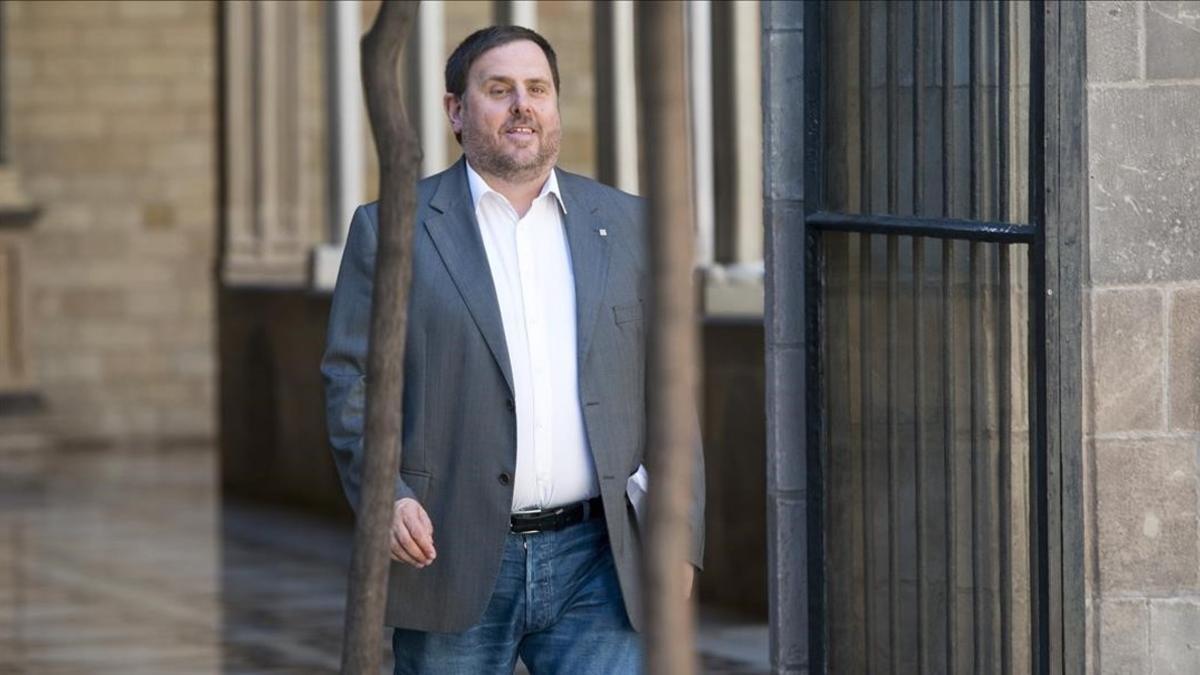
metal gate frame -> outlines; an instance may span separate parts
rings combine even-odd
[[[764,213],[766,252],[767,498],[770,653],[773,673],[826,673],[828,636],[825,597],[824,469],[821,442],[822,405],[820,353],[820,238],[823,231],[871,233],[1028,244],[1031,377],[1030,401],[1032,600],[1033,673],[1083,675],[1085,664],[1085,635],[1082,467],[1082,302],[1087,224],[1085,3],[1031,0],[1031,42],[1029,190],[1032,224],[826,213],[824,209],[823,143],[824,0],[763,0]]]

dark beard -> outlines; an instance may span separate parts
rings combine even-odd
[[[524,163],[519,162],[498,149],[488,136],[482,141],[475,139],[472,131],[464,127],[463,140],[464,151],[473,167],[479,172],[495,176],[508,183],[517,184],[533,180],[551,168],[557,159],[560,143],[560,133],[543,136],[537,153],[533,159]]]

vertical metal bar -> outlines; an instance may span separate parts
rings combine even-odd
[[[1051,622],[1048,507],[1048,465],[1045,411],[1047,376],[1046,332],[1045,319],[1046,194],[1045,53],[1046,3],[1042,0],[1032,0],[1030,7],[1030,95],[1029,206],[1031,218],[1038,227],[1038,234],[1029,249],[1030,347],[1030,443],[1033,492],[1030,502],[1031,530],[1035,533],[1030,548],[1030,575],[1034,598],[1030,606],[1034,645],[1031,651],[1033,673],[1043,674],[1051,672]]]
[[[1012,373],[1011,334],[1012,290],[1010,247],[1002,244],[999,248],[999,269],[1000,275],[998,313],[999,347],[999,399],[1000,403],[998,425],[1000,437],[999,489],[1001,510],[999,514],[1000,558],[1000,601],[1001,673],[1013,673],[1013,656],[1014,642],[1012,614],[1013,579],[1012,568],[1012,529],[1011,525],[1013,498],[1011,473],[1012,467]],[[998,40],[999,44],[998,83],[998,125],[999,206],[997,217],[1005,223],[1011,216],[1009,149],[1010,140],[1010,65],[1012,54],[1009,31],[1009,23],[1012,10],[1010,3],[998,0]]]
[[[913,215],[924,216],[924,201],[922,197],[922,174],[926,161],[924,143],[925,82],[923,62],[923,48],[921,16],[927,8],[927,3],[914,2],[912,17],[913,50],[912,57],[913,76],[912,109],[913,129],[912,127],[913,145],[912,191]]]
[[[992,152],[991,205],[990,218],[999,218],[1001,206],[1007,196],[1004,189],[1007,184],[1005,160],[1007,155],[1005,140],[1004,127],[1001,123],[1002,102],[1006,100],[1001,72],[1007,70],[1002,58],[1004,37],[1003,15],[1007,12],[1006,3],[995,0],[989,0],[989,60],[988,67],[991,78],[992,94],[988,96],[989,102],[989,119]]]
[[[946,569],[946,672],[953,672],[956,666],[957,652],[956,636],[957,614],[957,540],[955,525],[957,519],[955,510],[956,492],[954,394],[955,388],[954,365],[952,355],[955,343],[953,315],[953,278],[954,252],[952,240],[944,240],[942,246],[942,283],[943,347],[942,368],[944,461],[946,501],[945,511]],[[953,214],[955,190],[951,177],[955,148],[953,126],[954,26],[953,22],[954,2],[939,3],[942,10],[942,85],[943,89],[942,110],[942,216],[947,217]]]
[[[984,330],[980,308],[981,251],[983,244],[971,241],[969,252],[968,308],[969,314],[968,342],[969,346],[970,428],[970,503],[972,542],[971,551],[974,672],[981,673],[985,662],[984,645],[983,596],[983,551],[984,547],[982,515],[980,506],[981,482],[984,423],[982,418],[984,401],[986,394],[981,354]]]
[[[1045,223],[1048,255],[1046,276],[1054,281],[1047,289],[1050,361],[1047,405],[1049,438],[1053,439],[1048,451],[1053,478],[1049,497],[1054,505],[1049,526],[1055,546],[1050,555],[1056,612],[1057,669],[1066,675],[1082,675],[1085,668],[1085,605],[1083,529],[1082,398],[1083,285],[1086,272],[1086,249],[1079,243],[1086,240],[1088,178],[1086,152],[1086,36],[1087,8],[1081,3],[1057,3],[1054,8],[1051,54],[1054,62],[1045,69],[1053,80],[1051,110],[1052,133],[1047,135],[1047,147],[1053,148],[1056,156],[1046,167],[1055,171],[1046,178],[1053,187],[1053,206]]]
[[[826,599],[825,490],[825,473],[820,446],[823,412],[820,406],[820,397],[814,394],[821,388],[819,328],[822,313],[820,287],[819,236],[815,229],[805,231],[805,303],[807,310],[805,331],[809,337],[805,342],[805,362],[811,379],[808,384],[805,403],[807,423],[806,437],[807,495],[797,495],[798,499],[810,498],[813,504],[808,513],[807,570],[810,581],[808,596],[809,664],[814,672],[827,671],[828,637]],[[824,30],[825,8],[818,3],[808,3],[804,10],[804,59],[805,67],[804,100],[805,157],[804,186],[806,216],[825,206],[824,157]]]
[[[969,64],[968,115],[968,145],[970,149],[969,169],[970,183],[969,193],[970,201],[970,217],[978,219],[980,212],[980,179],[979,175],[980,151],[978,140],[977,104],[979,86],[977,48],[978,36],[977,32],[978,6],[977,0],[971,0],[967,3],[969,8],[968,27],[968,60]]]
[[[867,673],[877,673],[875,661],[876,654],[873,631],[875,609],[874,590],[870,582],[873,571],[873,523],[870,498],[872,491],[871,452],[872,380],[870,376],[871,356],[870,342],[871,330],[870,302],[871,298],[871,235],[860,234],[860,327],[862,363],[860,388],[861,394],[861,443],[863,534],[863,582],[866,589],[863,595],[863,614]],[[871,155],[873,136],[870,118],[871,54],[871,3],[863,3],[860,7],[860,44],[859,77],[861,142],[860,149],[860,169],[861,173],[860,208],[862,213],[872,213],[873,177]]]
[[[887,136],[887,214],[897,214],[898,208],[900,184],[899,157],[899,119],[897,102],[898,98],[899,62],[897,51],[897,43],[896,16],[900,2],[888,2],[883,6],[886,13],[886,67],[885,72],[886,82],[885,125]]]
[[[887,446],[888,560],[888,657],[889,672],[895,675],[898,658],[899,591],[900,584],[898,559],[900,544],[898,469],[898,441],[896,411],[897,402],[898,362],[896,351],[898,315],[898,236],[887,236],[886,361],[886,390],[885,399]],[[898,67],[896,15],[899,2],[888,2],[884,7],[886,22],[886,96],[885,113],[887,141],[887,213],[897,214],[900,184],[899,169],[899,136],[897,107]]]
[[[924,416],[926,403],[924,378],[926,337],[924,288],[925,284],[925,238],[915,237],[913,243],[913,353],[914,383],[913,394],[915,477],[917,576],[918,597],[917,608],[917,665],[922,673],[930,672],[927,650],[928,633],[926,622],[929,616],[928,580],[929,576],[924,546],[927,535],[925,493],[926,452]]]
[[[917,666],[921,672],[929,672],[927,649],[928,632],[925,623],[929,614],[928,599],[928,572],[925,551],[926,528],[925,481],[925,445],[923,417],[925,412],[924,371],[925,328],[924,321],[924,238],[916,237],[913,241],[913,353],[914,381],[913,402],[914,428],[914,487],[916,511],[917,599]],[[912,109],[913,127],[913,155],[912,186],[913,214],[920,216],[925,215],[921,181],[926,161],[924,143],[924,86],[925,80],[921,18],[927,8],[926,3],[914,2],[912,17],[913,51],[912,55],[913,75]]]
[[[861,395],[861,423],[862,505],[864,522],[863,535],[863,582],[866,587],[864,595],[864,625],[867,673],[878,672],[875,662],[876,652],[873,630],[875,608],[874,589],[871,583],[873,571],[873,522],[870,496],[874,487],[871,466],[873,395],[872,388],[874,384],[871,374],[871,324],[872,247],[871,234],[859,234],[860,258],[860,348],[862,359],[860,391]]]
[[[1013,500],[1011,475],[1012,461],[1012,442],[1011,386],[1012,368],[1011,343],[1011,292],[1010,247],[1002,244],[999,248],[999,299],[997,303],[998,351],[998,390],[999,474],[998,478],[1000,501],[999,523],[1000,555],[999,561],[1001,661],[1001,673],[1012,673],[1013,642],[1011,613],[1012,609],[1012,562],[1011,517]]]
[[[899,643],[897,637],[900,619],[900,587],[899,554],[901,533],[898,483],[900,479],[899,456],[899,439],[897,413],[900,397],[898,389],[899,377],[898,335],[899,315],[898,260],[899,236],[887,236],[887,288],[886,365],[886,409],[888,480],[887,485],[889,538],[888,536],[889,594],[889,672],[896,673]]]
[[[945,525],[946,553],[946,587],[947,606],[945,614],[947,637],[946,672],[952,673],[956,667],[958,647],[956,637],[958,600],[957,585],[957,515],[956,511],[957,491],[957,470],[955,402],[956,380],[953,354],[957,341],[954,321],[953,270],[955,263],[954,240],[947,239],[942,242],[942,299],[943,340],[942,365],[944,465],[946,489]]]
[[[871,106],[871,61],[872,55],[871,32],[871,21],[872,3],[864,2],[860,4],[859,24],[859,83],[860,159],[861,184],[860,189],[860,213],[872,213],[873,176],[871,157],[873,138],[870,114]]]

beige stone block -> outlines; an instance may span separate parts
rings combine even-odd
[[[1094,400],[1094,421],[1096,433],[1162,429],[1164,363],[1162,325],[1163,301],[1161,292],[1155,289],[1095,291],[1092,301],[1092,364]]]
[[[215,147],[212,139],[194,136],[157,145],[150,151],[150,169],[158,171],[174,171],[185,170],[189,171],[198,168],[208,169],[214,166],[215,160],[214,153]]]
[[[101,137],[105,131],[104,114],[95,110],[57,110],[44,112],[27,120],[23,130],[35,139],[85,139]]]
[[[140,353],[111,353],[99,355],[105,380],[111,382],[148,381],[167,379],[171,372],[169,362],[164,354],[156,350],[151,350]]]
[[[211,79],[215,71],[214,63],[215,55],[208,55],[203,58],[185,54],[140,54],[127,58],[122,73],[135,78],[189,79]]]
[[[187,81],[173,84],[170,95],[170,100],[180,108],[193,108],[211,105],[216,97],[216,91],[213,83],[208,81]]]
[[[134,139],[153,139],[176,138],[188,132],[188,120],[180,115],[161,112],[139,111],[129,113],[113,116],[109,121],[109,130],[112,139],[122,142]]]
[[[155,287],[132,289],[126,299],[129,317],[140,320],[145,319],[177,317],[182,314],[185,304],[183,294],[174,289]]]
[[[162,232],[173,229],[175,221],[175,210],[171,204],[159,202],[144,204],[142,208],[142,225],[145,230]],[[162,240],[163,236],[151,236],[148,241]],[[147,240],[143,239],[135,243],[139,243]]]
[[[1116,82],[1140,77],[1140,48],[1138,42],[1139,27],[1138,4],[1132,1],[1104,2],[1087,2],[1087,81],[1093,83]]]
[[[70,317],[89,318],[115,318],[123,316],[126,312],[126,292],[120,289],[102,288],[76,288],[64,290],[61,295],[61,311]]]
[[[109,111],[139,110],[160,105],[167,100],[170,84],[144,80],[133,81],[105,82],[92,82],[82,85],[82,98],[88,104]]]
[[[1197,497],[1197,440],[1190,438],[1164,438],[1151,440],[1096,440],[1097,510],[1099,537],[1099,579],[1102,592],[1177,593],[1200,589],[1200,555],[1198,547]]]
[[[111,17],[113,8],[112,3],[103,1],[85,0],[61,0],[52,2],[31,2],[25,3],[29,11],[28,16],[28,22],[32,25],[43,23],[54,23],[61,21],[95,24]]]
[[[205,317],[206,321],[186,321],[178,320],[160,324],[154,327],[155,338],[159,344],[168,344],[178,348],[210,348],[215,342],[211,317]]]
[[[5,38],[9,43],[5,48],[18,52],[60,52],[72,49],[78,46],[82,32],[77,25],[63,22],[46,22],[29,25],[21,30],[6,32]]]
[[[216,361],[215,356],[211,349],[205,348],[188,348],[174,351],[169,358],[172,373],[186,377],[199,378],[205,381],[210,381],[216,374]]]
[[[33,267],[30,277],[31,284],[50,289],[61,289],[82,288],[102,286],[120,288],[136,288],[140,286],[167,285],[176,277],[170,262],[160,262],[138,261],[134,263],[124,260],[80,260],[70,264],[57,265],[52,269],[46,269],[42,266]]]
[[[1172,430],[1200,430],[1200,287],[1175,292],[1172,297],[1169,328],[1170,333],[1168,359],[1168,379],[1169,425]]]
[[[128,22],[114,24],[90,26],[80,32],[78,47],[92,51],[101,51],[112,53],[150,51],[159,44],[157,37],[158,31]]]
[[[119,351],[124,350],[142,350],[153,346],[156,338],[150,328],[121,319],[89,319],[80,321],[77,335],[79,344],[86,348],[93,348],[98,351],[105,350]]]
[[[33,240],[32,250],[36,260],[48,265],[64,263],[86,258],[112,259],[121,257],[127,246],[127,240],[124,234],[83,229],[82,231],[39,231]]]
[[[187,4],[192,4],[181,0],[162,0],[155,2],[145,2],[141,0],[123,0],[116,4],[118,16],[129,19],[179,19],[185,17],[188,11]]]
[[[1149,610],[1146,600],[1104,600],[1099,605],[1100,622],[1099,673],[1117,675],[1146,673],[1149,669],[1148,639],[1149,625]]]
[[[37,66],[37,75],[52,81],[81,83],[93,79],[111,79],[118,73],[123,71],[122,59],[117,55],[101,54],[80,55],[72,52],[48,54],[45,58],[39,59]]]
[[[162,188],[162,197],[172,202],[184,202],[198,199],[207,200],[215,198],[216,194],[216,186],[211,175],[199,174],[191,174],[180,172],[164,177]]]
[[[1151,600],[1151,634],[1150,638],[1153,670],[1144,672],[1152,672],[1156,675],[1194,675],[1200,672],[1200,600]]]
[[[34,80],[35,69],[34,64],[34,60],[27,55],[21,54],[14,54],[10,55],[6,53],[6,68],[8,79],[8,85],[14,88],[25,86]]]
[[[14,86],[9,90],[10,104],[15,114],[20,114],[28,110],[31,114],[37,111],[51,109],[67,109],[78,104],[81,100],[79,88],[68,83],[36,81]]]
[[[82,353],[78,352],[56,354],[52,356],[47,355],[39,359],[39,381],[46,383],[79,382],[99,382],[102,378],[104,370],[103,360],[98,354]]]
[[[41,143],[40,151],[27,161],[22,162],[22,167],[29,171],[44,171],[64,174],[85,175],[101,172],[111,175],[116,173],[145,172],[147,157],[145,149],[135,144],[128,144],[117,149],[105,138],[90,139],[65,141],[49,140]]]
[[[215,49],[216,43],[216,32],[207,25],[199,25],[192,23],[188,25],[169,25],[153,32],[159,45],[170,49],[176,53],[185,51],[203,56],[210,56],[210,50]]]
[[[173,408],[162,411],[160,433],[167,436],[198,437],[211,437],[215,432],[217,427],[215,410],[213,404],[209,403],[202,407],[198,406],[184,409]]]

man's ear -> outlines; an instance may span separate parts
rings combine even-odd
[[[443,100],[444,106],[452,131],[456,134],[461,134],[464,125],[462,120],[463,102],[459,97],[451,93],[446,93]]]

